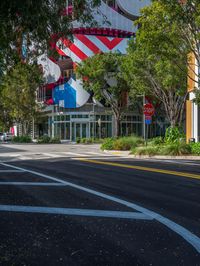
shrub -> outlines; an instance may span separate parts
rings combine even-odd
[[[81,138],[80,141],[80,143],[84,143],[82,144],[86,143],[86,138]]]
[[[94,138],[93,139],[93,143],[102,144],[104,141],[104,139]]]
[[[185,139],[185,135],[183,131],[184,130],[179,127],[168,127],[165,134],[165,142],[169,144],[177,143],[184,139]]]
[[[55,144],[60,144],[61,142],[60,138],[59,137],[55,137],[50,139],[50,143]]]
[[[113,138],[106,138],[101,146],[101,149],[104,150],[113,150],[114,148],[114,143],[115,139]]]
[[[157,146],[142,146],[144,147],[140,147],[132,148],[131,153],[131,154],[140,155],[147,155],[151,156],[155,155],[159,153],[159,147]]]
[[[161,147],[160,152],[161,155],[169,155],[173,156],[186,155],[191,154],[191,147],[190,145],[183,142],[179,142],[179,143],[168,144],[168,145]]]
[[[160,136],[158,137],[156,137],[152,139],[148,142],[150,145],[150,146],[159,145],[163,145],[164,143],[164,138]]]
[[[191,143],[190,145],[192,154],[196,155],[200,155],[200,142],[196,142],[198,143]]]
[[[159,145],[155,146],[146,146],[133,148],[131,152],[132,154],[141,155],[147,155],[151,156],[156,155],[167,155],[176,156],[183,155],[187,155],[191,154],[191,149],[190,145],[182,142],[178,143],[176,143],[160,146]]]
[[[114,149],[117,150],[132,150],[130,149],[136,147],[140,144],[143,144],[143,140],[141,138],[134,136],[130,136],[132,137],[123,137],[115,140],[114,143]]]
[[[85,142],[86,144],[90,144],[94,142],[94,139],[92,138],[86,138]]]
[[[83,138],[79,141],[82,143],[86,144],[90,144],[94,142],[93,138]]]
[[[140,138],[135,136],[131,136],[129,137],[113,138],[109,138],[105,139],[101,147],[102,150],[106,149],[109,150],[131,150],[131,148],[136,147],[139,145],[144,143],[143,139]]]
[[[76,139],[76,143],[80,143],[81,142],[81,138],[79,137],[77,138]]]
[[[37,143],[40,144],[50,143],[50,139],[51,140],[49,136],[45,135],[43,136],[42,136],[37,139]]]
[[[25,136],[14,136],[12,140],[12,142],[19,143],[31,143],[32,141],[31,137],[27,135],[23,135]]]

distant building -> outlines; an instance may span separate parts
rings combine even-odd
[[[44,115],[40,122],[34,123],[33,138],[46,134],[52,137],[58,137],[63,140],[76,141],[77,138],[87,138],[91,137],[100,138],[109,137],[113,136],[113,115],[110,109],[105,107],[97,101],[87,92],[83,88],[80,80],[76,79],[74,71],[76,64],[95,54],[102,52],[116,51],[125,55],[129,38],[134,35],[136,29],[133,22],[140,14],[140,9],[151,2],[148,0],[134,0],[115,0],[117,1],[108,0],[102,1],[99,8],[93,11],[93,18],[97,21],[98,27],[91,27],[81,24],[76,21],[73,22],[73,43],[66,39],[60,40],[54,45],[57,51],[59,56],[57,61],[51,58],[44,57],[39,59],[39,63],[43,65],[47,81],[47,85],[37,90],[37,101],[45,105]],[[121,135],[127,135],[136,134],[143,135],[143,115],[136,110],[126,114],[121,124]],[[73,1],[67,1],[66,15],[73,16]],[[108,23],[105,22],[105,16],[107,19]]]

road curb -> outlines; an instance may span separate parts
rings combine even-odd
[[[126,151],[110,150],[104,150],[104,152],[110,154],[119,156],[123,156],[131,158],[142,159],[167,159],[174,160],[172,159],[189,160],[199,160],[200,162],[200,156],[165,156],[157,155],[153,156],[147,155],[134,155],[130,154],[130,151]]]

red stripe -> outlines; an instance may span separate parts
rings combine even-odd
[[[84,35],[79,34],[75,34],[75,37],[79,40],[86,46],[95,54],[97,54],[101,52],[101,50],[89,39]]]
[[[123,39],[124,38],[114,38],[111,42],[107,37],[103,36],[96,36],[96,38],[97,38],[106,46],[107,46],[109,50],[111,50],[119,44]]]
[[[62,50],[57,47],[59,46],[56,46],[56,49],[59,54],[59,55],[63,56],[67,56],[66,55]]]
[[[66,48],[67,47],[77,56],[82,60],[84,60],[88,58],[88,56],[80,50],[77,46],[73,44],[70,40],[65,39],[61,41],[65,44]]]

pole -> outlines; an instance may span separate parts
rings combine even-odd
[[[93,139],[95,139],[95,104],[93,101]]]
[[[143,136],[145,142],[146,140],[146,131],[145,118],[145,114],[143,114]],[[143,94],[143,108],[145,104],[145,94]]]

